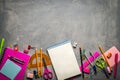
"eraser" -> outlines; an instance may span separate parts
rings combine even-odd
[[[27,78],[33,78],[34,76],[34,74],[32,73],[27,73]]]

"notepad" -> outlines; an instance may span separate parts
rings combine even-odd
[[[67,40],[65,41],[64,41],[60,43],[54,45],[47,48],[48,53],[50,57],[52,64],[58,80],[63,80],[71,77],[76,76],[80,74],[81,74],[77,60],[71,44],[71,41]]]
[[[120,62],[120,53],[118,49],[114,46],[112,47],[104,53],[105,56],[108,61],[108,65],[109,63],[110,67],[113,67],[115,64],[115,60],[114,62],[115,58],[115,54],[118,54],[118,62],[116,63]],[[112,55],[109,55],[110,54]]]
[[[0,73],[1,73],[7,77],[12,80],[14,80],[14,79],[19,72],[20,72],[21,68],[21,67],[16,64],[8,59],[0,71]]]

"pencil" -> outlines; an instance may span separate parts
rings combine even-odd
[[[117,72],[117,66],[118,58],[118,54],[115,54],[115,61],[114,72],[114,80],[116,78]]]
[[[39,67],[38,56],[38,50],[36,48],[35,52],[36,58],[37,69],[38,73],[37,71],[39,78],[41,75]]]
[[[42,48],[40,48],[40,61],[41,65],[40,63],[41,69],[41,75],[42,73]]]
[[[101,45],[99,45],[99,49],[101,52],[104,58],[107,63],[107,64],[109,67],[112,72],[112,69],[110,65],[109,66],[108,61],[105,55],[103,54],[105,53]]]
[[[83,66],[82,56],[82,52],[81,48],[79,48],[80,52],[80,56],[82,69],[82,77],[84,80],[84,72],[83,69],[84,71]]]

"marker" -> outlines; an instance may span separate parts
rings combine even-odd
[[[9,56],[10,60],[11,60],[23,65],[24,63],[24,61],[12,56]]]
[[[2,54],[2,50],[5,42],[5,40],[6,39],[2,38],[0,46],[0,56]]]
[[[105,60],[111,71],[112,71],[112,69],[110,65],[109,66],[108,61],[105,55],[103,54],[105,53],[101,45],[99,45],[99,49],[101,52]]]
[[[118,54],[115,54],[115,61],[114,72],[114,80],[116,78],[117,72],[117,66],[118,58]]]
[[[84,74],[83,65],[82,56],[82,52],[81,48],[79,48],[80,52],[80,56],[82,69],[82,77],[84,80]]]

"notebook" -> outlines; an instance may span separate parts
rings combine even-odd
[[[12,78],[15,77],[14,80],[23,80],[25,72],[27,68],[28,63],[30,58],[30,55],[24,53],[19,51],[16,51],[10,48],[5,48],[4,50],[4,54],[1,61],[0,66],[0,71],[3,71],[0,74],[0,80],[11,80],[8,78]],[[1,74],[3,73],[4,73],[5,68],[7,72],[8,71],[12,68],[11,66],[14,66],[16,68],[17,66],[17,71],[14,72],[16,73],[12,72],[10,73],[12,74],[6,75],[6,72],[5,75]],[[9,61],[9,56],[11,56],[23,61],[24,61],[24,64],[21,64],[17,62],[10,60],[12,61]],[[9,65],[8,62],[10,62],[10,63]],[[6,66],[7,65],[8,65],[10,66]]]
[[[77,60],[71,44],[71,41],[67,40],[60,43],[56,44],[55,44],[47,48],[48,53],[50,57],[52,64],[58,80],[63,80],[71,77],[76,76],[80,74],[81,74]]]
[[[20,72],[21,68],[21,67],[16,64],[8,59],[0,71],[0,73],[1,73],[12,80],[14,80],[14,79],[19,72]]]

